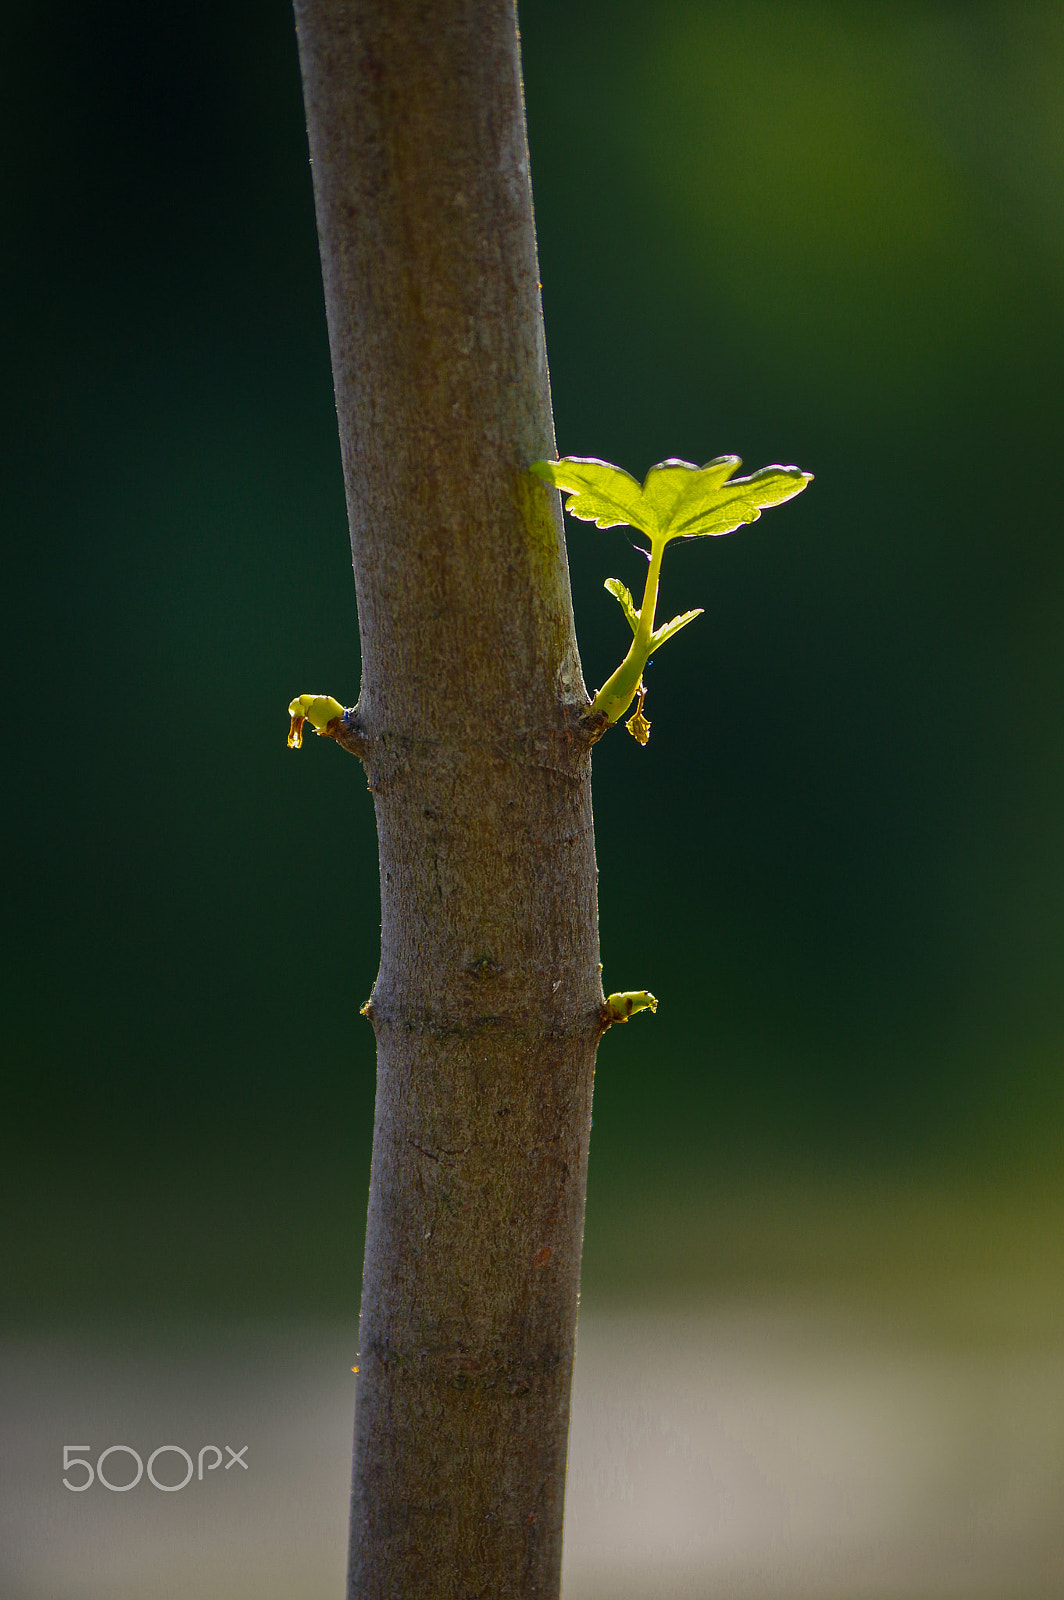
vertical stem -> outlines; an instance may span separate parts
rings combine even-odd
[[[665,539],[652,540],[649,567],[639,618],[639,624],[634,643],[645,651],[648,649],[650,636],[653,631],[663,551],[666,543]]]
[[[382,961],[368,1011],[378,1042],[378,1087],[363,1287],[353,1480],[349,1593],[360,1600],[556,1597],[594,1059],[601,1023],[589,747],[578,721],[588,702],[577,657],[559,505],[525,469],[554,453],[513,0],[295,0],[363,656],[355,745],[365,762],[377,818],[381,876]]]
[[[649,651],[649,642],[653,629],[663,551],[667,542],[663,539],[658,541],[652,540],[649,568],[637,628],[628,652],[621,664],[597,693],[592,706],[592,713],[605,711],[610,723],[616,722],[628,708],[638,692]]]

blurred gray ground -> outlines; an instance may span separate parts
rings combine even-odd
[[[1064,1592],[1064,1339],[1055,1313],[1000,1278],[950,1290],[949,1314],[934,1300],[762,1291],[643,1305],[589,1305],[581,1319],[570,1459],[565,1586],[566,1600],[660,1600],[691,1596],[881,1600],[924,1597],[1037,1600]],[[5,1511],[0,1589],[6,1600],[293,1600],[342,1595],[356,1331],[344,1325],[247,1322],[21,1334],[6,1340],[3,1382]],[[247,1449],[248,1468],[216,1469],[178,1493],[162,1493],[144,1479],[128,1493],[63,1488],[62,1446],[82,1445],[94,1461],[109,1444],[129,1444],[146,1459],[159,1444],[180,1444],[192,1455],[210,1443]],[[131,1458],[117,1454],[104,1467],[115,1483],[132,1476]],[[157,1463],[157,1477],[175,1483],[184,1469],[174,1455]]]

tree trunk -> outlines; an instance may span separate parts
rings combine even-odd
[[[376,810],[381,872],[382,958],[367,1013],[377,1034],[378,1085],[362,1302],[348,1593],[359,1598],[556,1596],[594,1059],[602,1024],[586,695],[576,647],[558,496],[526,475],[532,460],[554,456],[513,0],[295,0],[363,655],[362,693],[340,736],[364,761]]]

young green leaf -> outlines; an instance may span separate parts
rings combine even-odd
[[[611,578],[604,581],[604,587],[617,599],[634,634],[638,631],[639,617],[630,590],[619,580]]]
[[[539,461],[530,465],[531,472],[571,494],[564,506],[571,514],[583,520],[594,521],[599,528],[627,525],[651,532],[643,517],[643,491],[636,479],[625,471],[595,458],[568,457],[557,462]]]
[[[567,457],[555,462],[537,461],[530,466],[531,473],[569,494],[564,509],[577,518],[594,522],[601,528],[626,524],[650,536],[649,564],[643,599],[638,612],[628,589],[616,578],[604,583],[621,606],[634,636],[626,657],[596,693],[588,714],[606,728],[620,719],[638,695],[637,709],[626,725],[639,744],[646,744],[651,726],[643,714],[645,687],[642,676],[652,651],[701,614],[701,609],[681,613],[656,630],[654,624],[662,558],[666,545],[674,539],[721,535],[759,519],[762,510],[796,496],[812,481],[812,475],[794,466],[771,465],[741,479],[733,476],[742,463],[738,456],[724,455],[699,467],[673,457],[650,468],[642,486],[622,469],[595,458]]]
[[[651,635],[650,646],[652,650],[658,647],[693,620],[704,613],[704,608],[697,608],[677,616],[655,630]]]
[[[662,537],[669,540],[682,537],[719,536],[758,519],[762,509],[785,502],[802,491],[813,477],[794,466],[768,466],[743,479],[730,476],[741,463],[736,457],[724,457],[700,469],[684,462],[670,461],[649,470],[643,492],[658,511]]]
[[[564,506],[573,517],[594,522],[601,528],[627,524],[664,543],[675,538],[724,534],[758,519],[762,509],[786,501],[801,492],[813,476],[794,466],[770,465],[745,478],[732,477],[742,462],[738,456],[719,456],[701,468],[673,457],[649,469],[642,488],[626,471],[594,458],[564,458],[557,462],[535,462],[530,471],[570,494]]]

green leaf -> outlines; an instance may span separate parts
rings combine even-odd
[[[697,617],[703,614],[705,608],[698,608],[678,615],[652,633],[650,645],[651,649],[655,649]]]
[[[644,500],[652,507],[658,530],[667,537],[672,537],[680,524],[684,525],[709,505],[715,504],[726,482],[742,463],[739,457],[728,455],[716,459],[699,468],[689,463],[673,458],[652,467],[647,474],[643,488]]]
[[[530,469],[533,473],[572,495],[565,503],[565,509],[581,520],[593,521],[601,528],[623,525],[633,526],[649,533],[654,529],[645,522],[646,510],[643,506],[643,491],[638,482],[624,470],[594,458],[567,458],[555,462],[535,462]]]
[[[639,614],[636,608],[630,590],[619,580],[611,578],[604,581],[604,587],[617,599],[634,634],[638,631]]]
[[[572,515],[604,527],[626,524],[649,534],[653,541],[724,534],[758,519],[762,509],[784,502],[801,492],[813,477],[795,466],[770,465],[745,478],[732,477],[742,460],[736,456],[721,456],[701,467],[674,458],[651,467],[642,487],[625,471],[595,458],[564,458],[557,462],[535,462],[530,471],[571,494],[564,507]]]
[[[644,498],[652,507],[659,537],[666,539],[724,534],[758,519],[763,508],[786,501],[801,492],[813,476],[796,467],[772,465],[742,479],[731,476],[742,463],[737,456],[723,456],[700,468],[678,460],[669,460],[649,469],[643,490]]]

